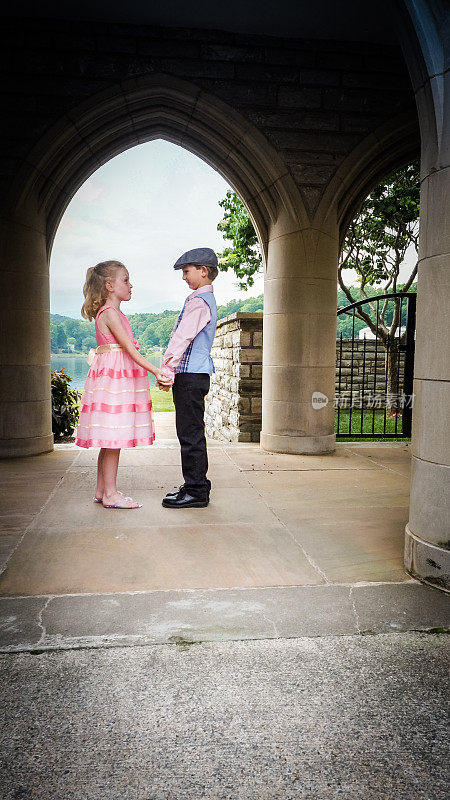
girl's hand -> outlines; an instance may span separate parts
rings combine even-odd
[[[157,384],[160,384],[165,387],[169,388],[173,385],[173,380],[167,376],[162,372],[162,371],[158,370],[155,374]]]

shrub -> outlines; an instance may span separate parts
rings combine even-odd
[[[69,387],[72,378],[64,373],[64,367],[59,371],[51,371],[52,416],[52,430],[55,438],[59,437],[72,435],[78,422],[80,409],[79,404],[81,393],[76,390]]]

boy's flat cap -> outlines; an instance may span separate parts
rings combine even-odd
[[[213,267],[217,267],[218,265],[217,257],[215,253],[211,248],[202,247],[190,250],[186,252],[178,259],[174,265],[174,270],[181,269],[185,266],[190,264],[198,266]]]

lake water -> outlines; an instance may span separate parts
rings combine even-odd
[[[60,370],[64,368],[65,373],[73,379],[69,387],[82,390],[89,370],[89,366],[85,357],[76,356],[72,356],[68,354],[51,354],[51,370]],[[162,353],[152,353],[149,359],[155,366],[161,366],[163,355]],[[149,383],[152,388],[156,383],[155,377],[152,373],[148,373],[149,377]]]

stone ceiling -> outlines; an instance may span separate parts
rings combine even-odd
[[[12,16],[88,20],[161,26],[216,29],[245,33],[261,34],[286,37],[393,43],[397,41],[395,26],[395,0],[378,0],[374,2],[362,2],[358,0],[323,0],[313,3],[308,0],[279,0],[268,3],[261,0],[229,0],[225,3],[208,0],[170,0],[154,2],[147,0],[129,0],[125,3],[121,0],[80,0],[62,3],[58,0],[16,0]]]

